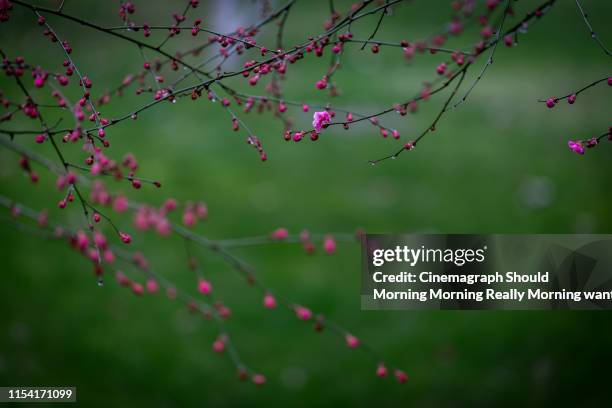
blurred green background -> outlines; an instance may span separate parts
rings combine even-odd
[[[608,400],[608,366],[612,333],[608,312],[496,312],[492,311],[368,312],[360,311],[360,259],[358,243],[340,243],[337,255],[306,256],[299,245],[272,245],[235,251],[256,267],[261,278],[271,287],[343,324],[412,377],[404,386],[374,376],[376,362],[329,333],[318,334],[286,310],[264,311],[260,294],[213,254],[204,250],[196,253],[219,295],[234,311],[227,325],[245,362],[268,377],[265,388],[238,381],[227,357],[210,351],[216,327],[160,295],[137,298],[110,279],[100,289],[92,278],[90,263],[61,244],[24,235],[4,222],[0,225],[2,272],[0,291],[0,385],[77,386],[79,402],[90,405],[179,406],[280,405],[284,406],[379,405],[445,406],[596,405]],[[351,232],[360,226],[373,233],[439,232],[444,233],[610,233],[612,228],[611,145],[605,143],[582,157],[568,151],[566,140],[603,134],[610,124],[610,89],[604,84],[583,93],[573,107],[564,102],[549,110],[536,99],[563,94],[610,73],[610,61],[590,38],[573,1],[562,0],[511,49],[500,46],[494,64],[463,106],[448,114],[416,150],[374,167],[366,161],[394,152],[399,142],[382,139],[370,124],[325,131],[318,142],[284,143],[281,123],[270,114],[239,115],[261,139],[270,159],[263,164],[241,134],[233,133],[226,111],[205,99],[162,104],[125,123],[107,129],[115,158],[134,151],[141,165],[140,174],[161,180],[164,188],[134,190],[122,183],[110,185],[134,199],[158,205],[169,195],[179,200],[202,199],[209,205],[210,218],[196,230],[213,239],[261,235],[281,225],[296,233],[305,228],[318,232]],[[409,98],[431,77],[442,56],[417,55],[412,65],[405,62],[400,49],[384,47],[378,55],[347,45],[336,79],[342,94],[332,103],[361,112],[374,112]],[[73,45],[76,65],[93,80],[96,92],[119,83],[127,72],[138,71],[143,63],[136,47],[48,15],[51,25]],[[61,70],[61,50],[42,36],[31,12],[15,5],[10,22],[0,25],[1,47],[11,58],[20,55],[51,70]],[[419,39],[445,26],[451,13],[447,1],[414,2],[395,7],[375,38],[382,40]],[[52,217],[61,194],[54,189],[54,176],[36,166],[42,181],[34,187],[19,170],[17,154],[0,149],[0,192],[35,208],[50,207]],[[132,245],[147,255],[154,271],[195,293],[195,277],[186,267],[182,241],[137,234]],[[310,56],[290,68],[283,84],[287,99],[315,103],[329,100],[314,84],[327,70],[328,50],[323,60]],[[257,2],[204,2],[187,20],[201,15],[206,26],[226,32],[261,17]],[[287,45],[320,32],[329,11],[329,3],[298,0],[287,21]],[[415,115],[384,117],[384,123],[409,139],[428,126],[446,96],[437,95]],[[66,1],[65,11],[107,25],[119,25],[118,2]],[[184,1],[136,2],[136,20],[169,24],[171,12],[182,10]],[[610,2],[583,0],[603,41],[611,45]],[[115,117],[145,103],[145,97],[129,93],[101,109],[105,117]],[[378,17],[371,17],[352,26],[356,38],[368,37]],[[170,50],[192,47],[195,41],[187,32],[168,44]],[[474,30],[447,43],[448,47],[468,47],[476,36]],[[0,87],[8,97],[20,97],[11,78],[0,77]],[[534,1],[516,2],[517,17],[508,20],[508,26],[537,5]],[[309,128],[312,116],[293,109],[296,127]],[[35,145],[29,136],[20,142],[53,158],[50,144]],[[60,219],[77,226],[83,217],[76,208]],[[267,27],[259,42],[273,43],[275,28]],[[120,227],[133,232],[130,217],[115,216]],[[256,92],[237,77],[228,83],[247,92]],[[65,145],[67,156],[83,158],[77,145]],[[36,122],[17,119],[6,126],[36,127]],[[350,2],[335,1],[339,10],[347,10]],[[469,85],[482,61],[467,80]],[[255,91],[263,94],[263,80]]]

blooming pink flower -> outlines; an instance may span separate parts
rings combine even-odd
[[[580,141],[574,141],[570,140],[569,142],[568,140],[568,147],[573,151],[581,155],[583,155],[585,151],[584,147]]]
[[[313,127],[316,133],[320,133],[321,130],[324,124],[329,124],[331,120],[331,117],[328,111],[319,111],[314,113],[313,120]]]

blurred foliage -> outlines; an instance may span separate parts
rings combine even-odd
[[[362,405],[466,406],[567,404],[586,406],[607,400],[605,371],[612,336],[606,312],[361,312],[359,303],[360,261],[358,244],[341,244],[337,255],[306,256],[298,245],[273,245],[236,251],[256,267],[268,285],[344,324],[412,377],[405,386],[374,376],[376,362],[329,333],[318,334],[287,311],[264,311],[259,293],[248,288],[242,279],[210,252],[198,250],[198,256],[215,285],[216,291],[235,312],[227,325],[245,362],[269,378],[263,389],[237,380],[229,360],[210,351],[216,328],[159,295],[137,298],[110,279],[103,288],[97,288],[88,263],[61,244],[24,235],[2,222],[0,230],[3,283],[0,287],[0,385],[77,386],[78,402],[102,406],[227,406],[242,403],[300,406]],[[130,151],[138,156],[142,175],[162,180],[164,188],[135,191],[123,184],[111,184],[132,198],[158,204],[168,197],[206,200],[211,218],[197,230],[212,239],[264,234],[281,225],[296,233],[305,228],[319,232],[351,232],[360,226],[371,232],[513,233],[609,233],[612,227],[611,146],[605,143],[581,157],[568,151],[566,139],[599,135],[609,127],[609,89],[602,85],[579,96],[577,103],[548,109],[536,99],[562,94],[609,74],[609,60],[591,40],[573,2],[560,1],[513,49],[499,46],[494,64],[463,106],[449,113],[416,150],[376,167],[366,162],[396,150],[395,140],[384,140],[370,124],[325,131],[318,142],[284,143],[281,123],[270,114],[240,115],[263,141],[270,160],[262,164],[242,134],[233,133],[227,112],[204,99],[162,105],[141,114],[138,119],[108,129],[112,152],[117,158]],[[432,76],[441,57],[424,54],[407,64],[400,49],[383,47],[379,55],[348,45],[336,80],[342,93],[333,104],[371,113],[411,97]],[[73,45],[75,62],[94,82],[95,91],[119,83],[125,74],[140,69],[143,60],[135,47],[49,15],[51,25]],[[31,13],[16,6],[10,21],[0,25],[3,52],[60,71],[61,50],[44,38]],[[398,6],[375,37],[382,40],[423,38],[448,22],[448,2],[414,2]],[[33,187],[18,168],[18,156],[0,149],[0,192],[33,207],[54,207],[61,195],[54,188],[54,177],[40,169],[41,183]],[[154,270],[183,287],[195,289],[195,276],[186,268],[182,241],[138,235],[133,247],[146,253]],[[290,68],[284,87],[288,99],[313,103],[328,101],[313,85],[327,70],[328,58],[309,57]],[[329,11],[328,3],[298,0],[288,19],[286,45],[320,32]],[[445,97],[438,94],[415,115],[384,117],[384,123],[406,136],[418,134],[431,120]],[[120,24],[116,2],[67,1],[65,11],[107,24]],[[156,2],[135,1],[140,16],[163,25],[184,1]],[[604,42],[612,43],[609,27],[610,2],[584,1]],[[142,105],[147,97],[129,93],[101,110],[110,118]],[[232,2],[210,2],[198,10],[205,24],[221,30],[233,29],[213,19],[215,7]],[[352,26],[356,38],[367,38],[378,18],[372,17]],[[257,16],[254,2],[237,2],[235,18]],[[474,38],[475,30],[449,42],[448,47],[464,47]],[[297,127],[309,128],[311,115],[292,110]],[[0,87],[8,96],[19,96],[11,80],[1,76]],[[193,39],[187,32],[171,42],[176,49],[189,47]],[[536,1],[516,2],[517,17],[535,7]],[[52,158],[50,145],[37,146],[26,137],[21,141]],[[76,209],[65,216],[73,226],[81,222],[82,216]],[[65,146],[68,157],[81,158],[78,145]],[[274,27],[267,28],[260,42],[274,42]],[[117,217],[119,224],[132,231],[129,217]],[[230,83],[252,92],[238,77]],[[347,10],[348,1],[335,1],[339,10]],[[469,84],[481,64],[470,70]]]

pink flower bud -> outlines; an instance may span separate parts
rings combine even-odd
[[[274,239],[279,240],[283,240],[287,238],[288,236],[288,230],[285,228],[279,228],[272,232],[271,237]]]
[[[581,142],[579,141],[574,141],[570,140],[569,142],[568,140],[568,147],[573,151],[578,154],[582,155],[585,153],[585,149]]]
[[[407,382],[408,378],[408,375],[404,372],[398,369],[396,369],[395,372],[395,376],[396,378],[399,383],[403,383]]]
[[[295,306],[294,310],[298,319],[303,320],[309,320],[312,316],[312,312],[307,308],[300,306]]]
[[[130,286],[131,282],[131,280],[121,271],[117,271],[115,276],[118,282],[121,286],[126,286],[124,287]]]
[[[332,236],[327,235],[325,238],[323,246],[325,251],[330,254],[334,253],[336,249],[336,243]]]
[[[358,338],[350,334],[346,334],[345,338],[347,346],[350,348],[356,348],[358,347],[360,343]]]
[[[177,292],[175,288],[171,287],[170,287],[166,289],[167,297],[172,300],[176,299],[177,295]]]
[[[103,255],[105,263],[111,264],[115,261],[115,257],[113,252],[112,251],[107,249],[108,250],[105,250]]]
[[[143,286],[139,283],[135,282],[132,282],[132,285],[131,285],[133,293],[140,296],[140,295],[144,294],[144,290]]]
[[[167,211],[171,211],[177,208],[177,204],[178,205],[176,200],[172,198],[168,198],[164,204],[164,209]]]
[[[267,309],[272,309],[276,308],[277,304],[277,302],[274,296],[268,293],[268,294],[265,295],[263,301],[264,307],[269,308]]]
[[[151,278],[149,278],[146,283],[146,288],[149,293],[157,293],[159,289],[159,285],[157,281],[155,279]]]
[[[196,217],[193,211],[185,211],[183,215],[183,223],[185,226],[190,227],[194,226],[196,222]]]
[[[119,235],[123,243],[128,244],[131,242],[131,236],[128,234],[124,232],[120,232]]]
[[[440,63],[436,69],[436,71],[439,75],[443,75],[445,73],[446,69],[446,65],[445,63]]]
[[[387,376],[388,372],[386,366],[385,367],[384,363],[380,363],[377,368],[376,373],[377,376],[382,378]]]
[[[214,352],[219,353],[223,352],[225,349],[225,339],[223,336],[219,336],[214,342],[212,347]]]
[[[198,284],[198,290],[201,294],[206,295],[210,294],[212,290],[212,286],[210,282],[206,280],[202,279],[201,279]]]
[[[128,207],[128,201],[126,197],[121,195],[116,197],[113,202],[113,209],[117,212],[121,213],[127,211]]]
[[[254,374],[252,378],[252,382],[257,385],[261,385],[265,384],[266,380],[265,376],[261,374]]]

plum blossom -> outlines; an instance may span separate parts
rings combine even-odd
[[[570,140],[569,142],[568,140],[568,147],[573,151],[581,155],[583,155],[585,151],[584,147],[580,141],[574,141]]]
[[[331,120],[331,117],[328,111],[319,111],[314,113],[313,120],[313,127],[316,133],[320,133],[321,130],[324,124],[329,124]]]

